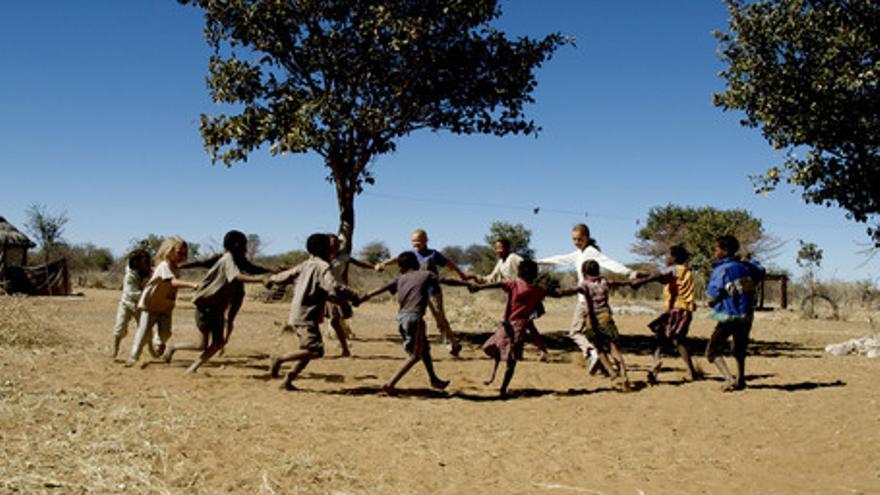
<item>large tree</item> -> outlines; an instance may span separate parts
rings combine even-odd
[[[354,225],[354,197],[374,180],[369,165],[376,156],[393,151],[399,138],[420,129],[443,130],[464,134],[534,134],[539,128],[524,116],[524,105],[532,102],[536,69],[569,39],[556,32],[538,40],[526,37],[511,39],[490,25],[501,13],[496,0],[297,0],[177,0],[203,9],[206,21],[205,37],[215,51],[210,61],[208,83],[214,102],[234,105],[238,114],[202,115],[200,131],[212,161],[227,164],[246,160],[249,154],[265,143],[273,154],[316,152],[329,170],[327,179],[335,184],[340,218],[339,232],[345,250],[349,251]]]
[[[726,91],[715,95],[715,104],[726,110],[743,110],[746,115],[742,125],[760,128],[764,136],[774,148],[786,150],[786,160],[753,179],[759,192],[771,191],[783,180],[800,188],[806,201],[827,206],[837,205],[845,209],[848,217],[869,224],[868,231],[876,246],[880,247],[880,89],[880,3],[874,0],[766,0],[760,1],[726,0],[730,16],[728,32],[718,32],[721,56],[727,67],[720,75],[728,81]]]
[[[646,223],[636,235],[639,240],[632,250],[656,262],[661,261],[672,245],[681,244],[691,253],[691,265],[698,271],[706,275],[710,272],[715,239],[722,235],[734,235],[740,241],[743,251],[747,254],[766,258],[773,255],[779,246],[778,242],[765,233],[760,219],[743,209],[721,210],[711,207],[689,207],[670,204],[662,207],[654,207],[649,210]]]

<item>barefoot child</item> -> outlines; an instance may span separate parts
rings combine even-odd
[[[133,320],[137,326],[140,315],[140,311],[137,306],[144,287],[150,275],[152,261],[149,253],[141,248],[130,252],[125,271],[122,296],[118,306],[113,335],[112,358],[117,356],[122,339],[127,335],[129,321]]]
[[[531,318],[546,295],[554,295],[535,283],[538,273],[537,265],[531,260],[523,259],[517,267],[518,276],[517,280],[470,286],[472,291],[487,289],[503,289],[508,295],[502,322],[494,333],[482,346],[485,353],[495,359],[490,378],[484,383],[489,386],[494,380],[499,363],[502,359],[507,364],[500,390],[500,396],[505,399],[508,395],[508,388],[514,373],[517,361],[522,359],[523,348],[528,336],[540,335]]]
[[[583,263],[581,270],[583,281],[580,287],[558,291],[560,296],[578,294],[584,296],[584,321],[585,336],[596,349],[598,359],[609,373],[612,383],[622,379],[621,387],[625,391],[630,391],[631,387],[627,374],[623,357],[618,345],[619,333],[612,316],[612,312],[608,302],[610,290],[616,287],[630,285],[630,282],[620,282],[610,281],[600,275],[599,263],[594,260],[588,260]]]
[[[738,241],[734,236],[726,235],[717,238],[715,244],[713,270],[706,291],[711,309],[710,317],[718,322],[707,347],[707,360],[715,365],[724,377],[725,384],[721,390],[728,391],[741,390],[746,387],[745,364],[748,342],[754,314],[754,299],[756,282],[764,277],[764,269],[756,263],[742,261],[736,254],[740,246]],[[733,338],[733,353],[737,366],[736,378],[731,374],[722,355],[723,350],[729,337]]]
[[[657,383],[657,376],[662,367],[661,350],[663,345],[670,343],[677,349],[687,368],[691,380],[699,380],[699,374],[693,364],[685,343],[696,305],[694,301],[694,284],[692,272],[687,264],[690,255],[682,245],[671,246],[665,259],[666,267],[658,274],[642,278],[634,282],[634,288],[649,282],[660,282],[664,284],[664,311],[648,325],[655,337],[652,350],[653,364],[648,374],[648,382],[653,385]]]
[[[424,314],[429,302],[432,292],[439,292],[439,284],[467,286],[467,282],[451,279],[441,278],[433,271],[421,270],[417,256],[411,250],[400,254],[395,260],[402,274],[390,283],[365,295],[361,303],[386,291],[397,294],[399,304],[398,321],[398,329],[403,341],[403,346],[408,358],[388,382],[383,385],[383,392],[393,396],[396,392],[395,386],[419,360],[423,362],[432,388],[443,389],[450,383],[440,379],[435,373],[428,343],[425,332]]]
[[[178,279],[178,265],[187,259],[188,249],[186,242],[179,237],[173,236],[164,240],[160,246],[156,257],[159,262],[155,268],[141,295],[138,306],[141,311],[138,327],[126,366],[133,366],[138,360],[144,345],[151,337],[155,348],[150,347],[151,354],[158,358],[163,352],[165,344],[171,335],[172,313],[175,305],[178,288],[196,288],[196,284]],[[152,333],[152,326],[157,326],[157,333]]]
[[[177,350],[190,350],[203,351],[186,372],[193,373],[216,353],[222,349],[233,331],[235,318],[243,302],[244,296],[243,283],[266,283],[269,277],[256,275],[267,273],[266,269],[253,265],[246,259],[247,247],[247,237],[241,231],[231,230],[224,236],[223,245],[226,252],[221,256],[187,264],[188,268],[213,260],[208,272],[199,283],[193,295],[195,321],[201,337],[200,341],[170,345],[162,358],[169,364]]]
[[[348,340],[353,337],[353,333],[346,320],[352,317],[352,306],[346,302],[338,304],[328,300],[326,316],[330,319],[330,324],[340,344],[342,357],[347,357],[351,355]],[[374,266],[353,257],[348,253],[341,250],[340,237],[334,234],[328,234],[331,244],[331,268],[334,276],[339,283],[347,284],[349,266],[355,266],[360,268],[373,270]]]
[[[334,277],[329,263],[331,256],[331,246],[329,237],[325,234],[311,234],[307,241],[307,251],[311,255],[309,259],[295,267],[270,277],[269,284],[295,284],[289,322],[298,335],[300,351],[272,357],[269,374],[273,377],[278,377],[283,363],[290,361],[298,361],[287,375],[282,387],[287,390],[295,390],[293,382],[311,360],[321,358],[324,354],[323,341],[319,326],[324,316],[327,301],[358,303],[358,294],[348,287],[339,283]]]
[[[438,251],[428,248],[428,237],[426,231],[422,229],[417,229],[412,232],[411,242],[413,248],[411,252],[416,256],[421,269],[437,274],[440,268],[444,267],[453,271],[463,280],[467,280],[468,276],[455,264]],[[437,286],[429,290],[428,308],[431,312],[436,322],[438,329],[449,347],[450,354],[456,358],[459,354],[462,347],[452,329],[445,314],[442,290]],[[397,257],[375,264],[375,269],[380,272],[387,266],[397,262]]]

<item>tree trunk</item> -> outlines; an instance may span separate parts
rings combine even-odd
[[[340,251],[351,254],[352,250],[352,243],[355,217],[354,204],[355,191],[353,186],[343,183],[337,182],[337,198],[339,213],[339,223],[338,234],[340,241]]]

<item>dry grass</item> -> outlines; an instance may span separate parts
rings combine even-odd
[[[0,347],[5,346],[29,348],[38,347],[51,347],[61,345],[68,341],[59,330],[60,325],[44,315],[35,313],[25,298],[16,296],[0,296]]]

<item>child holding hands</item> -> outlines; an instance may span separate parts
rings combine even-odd
[[[599,263],[594,260],[587,260],[582,264],[581,271],[583,281],[578,287],[559,291],[560,296],[579,294],[584,297],[584,322],[585,336],[596,349],[598,359],[609,373],[613,383],[620,380],[623,391],[630,391],[631,387],[622,354],[618,345],[619,333],[613,318],[611,309],[608,302],[611,288],[628,285],[632,283],[611,281],[601,276]]]
[[[138,303],[145,285],[149,279],[152,261],[149,253],[141,248],[130,252],[123,281],[123,291],[118,307],[113,336],[112,352],[111,357],[115,358],[118,353],[121,341],[128,334],[128,325],[131,320],[138,324],[141,311],[138,308]]]
[[[399,302],[398,329],[403,341],[403,346],[408,358],[387,383],[383,385],[383,391],[388,395],[396,395],[396,385],[420,359],[423,362],[432,388],[444,390],[450,382],[440,379],[435,373],[425,330],[424,315],[432,293],[439,292],[439,284],[466,286],[466,282],[440,277],[433,271],[421,270],[418,259],[415,253],[408,251],[400,254],[395,260],[402,274],[390,283],[365,295],[361,303],[386,291],[396,294]]]

